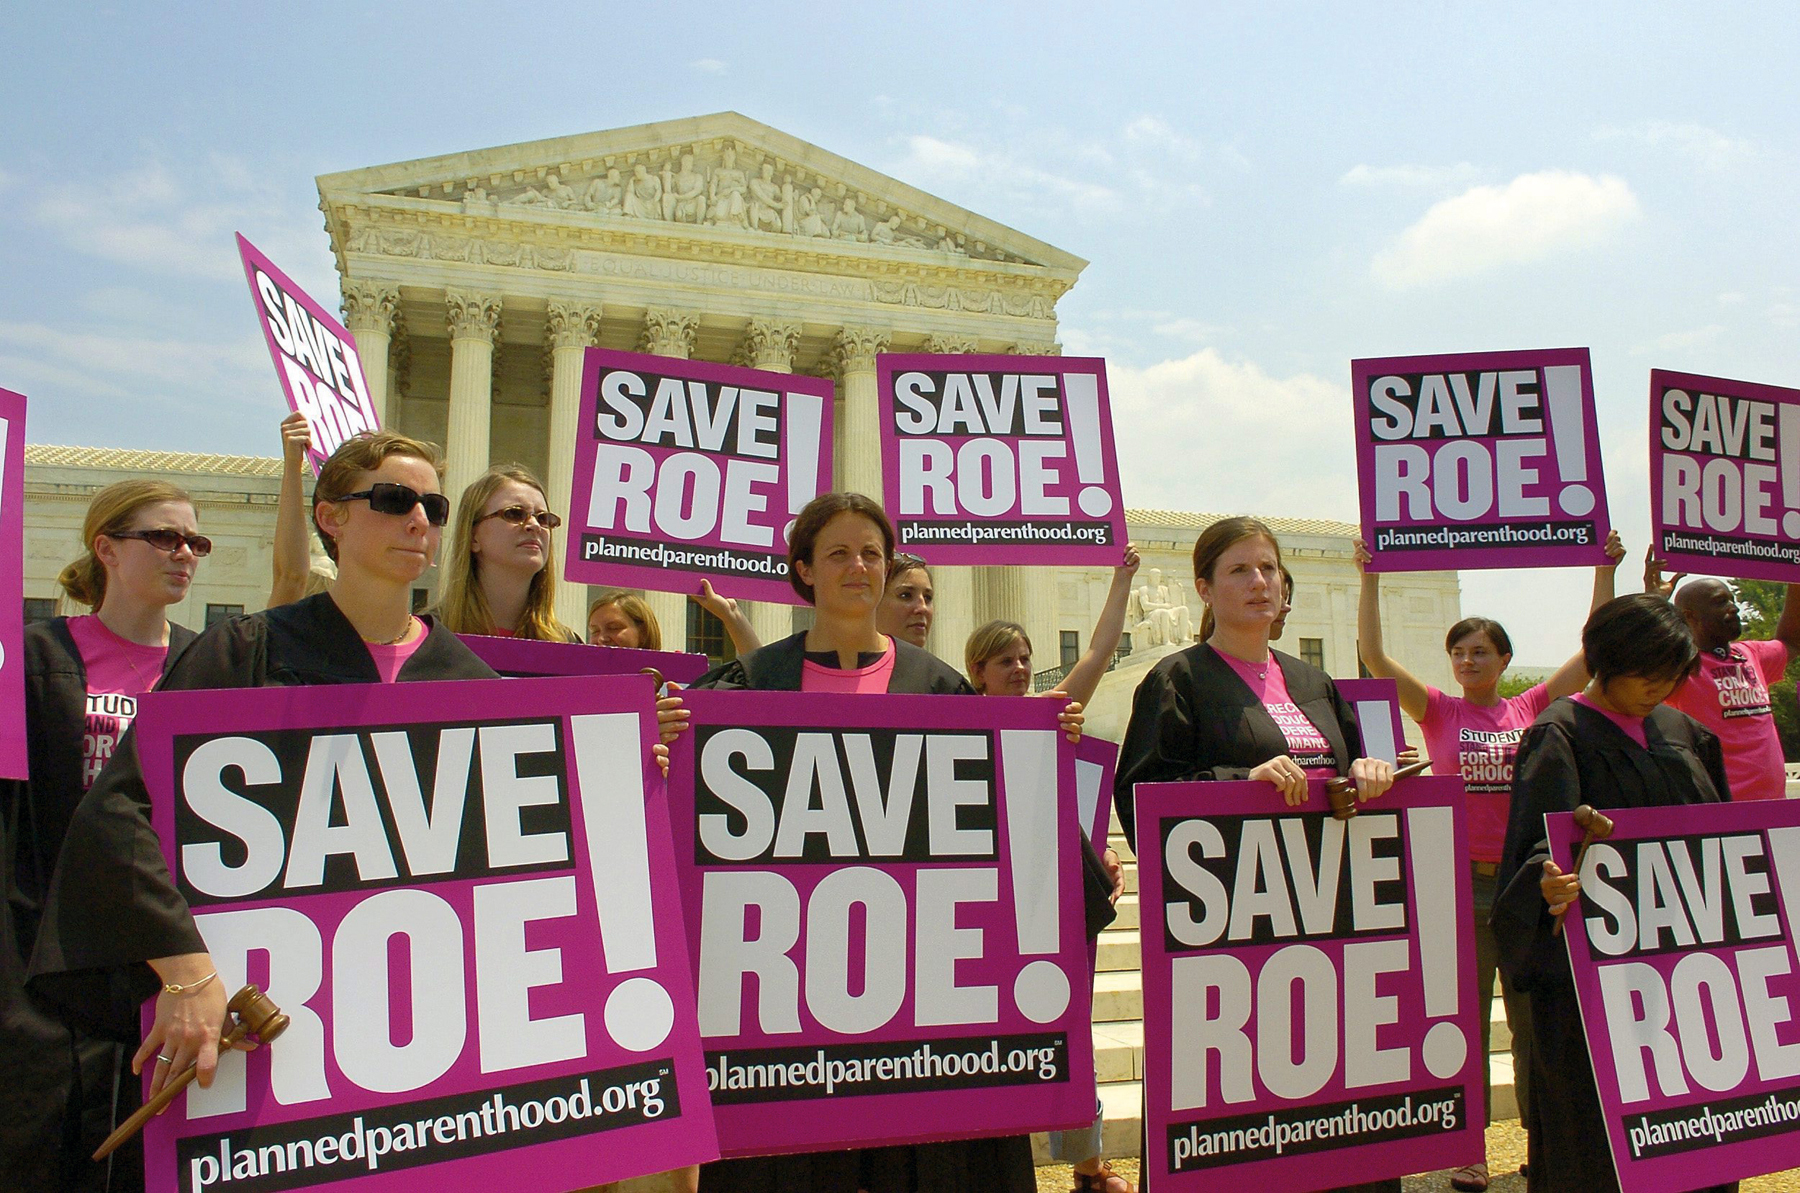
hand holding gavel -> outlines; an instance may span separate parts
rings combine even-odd
[[[1575,809],[1573,815],[1576,824],[1584,830],[1583,840],[1573,856],[1571,873],[1565,875],[1550,861],[1544,862],[1544,873],[1539,885],[1555,919],[1552,931],[1554,935],[1562,935],[1567,909],[1572,906],[1580,891],[1579,874],[1586,851],[1594,840],[1609,838],[1615,830],[1614,822],[1590,805],[1582,804]]]
[[[1327,782],[1326,793],[1334,820],[1349,820],[1358,814],[1358,792],[1351,779],[1337,776]],[[1396,781],[1423,773],[1431,764],[1430,760],[1424,760],[1395,770],[1392,777]]]

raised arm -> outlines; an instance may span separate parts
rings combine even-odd
[[[1355,562],[1362,576],[1358,610],[1358,650],[1363,664],[1375,678],[1395,678],[1402,711],[1415,722],[1423,721],[1430,697],[1426,685],[1385,652],[1381,625],[1379,575],[1365,568],[1373,558],[1366,545],[1358,540],[1355,549]]]
[[[1778,621],[1773,637],[1787,647],[1790,658],[1800,653],[1800,602],[1795,599],[1800,585],[1789,584],[1786,589],[1782,613]]]
[[[1085,705],[1090,701],[1122,636],[1124,621],[1131,590],[1131,582],[1141,563],[1135,544],[1127,543],[1122,563],[1115,568],[1109,592],[1091,634],[1089,648],[1071,668],[1058,688],[1072,699]]]
[[[1604,549],[1611,563],[1595,568],[1589,615],[1615,597],[1616,569],[1627,554],[1617,530],[1609,531]],[[1584,652],[1578,648],[1576,653],[1557,670],[1546,682],[1548,697],[1552,700],[1575,693],[1584,687],[1589,679]]]
[[[753,626],[740,609],[737,601],[714,593],[710,581],[702,579],[702,591],[697,594],[689,594],[689,599],[719,618],[732,641],[738,655],[748,654],[763,645]]]
[[[307,451],[312,443],[305,416],[297,412],[283,419],[280,425],[283,448],[283,468],[279,488],[273,556],[273,579],[268,605],[274,608],[303,598],[310,567],[309,530],[303,492],[303,472]]]

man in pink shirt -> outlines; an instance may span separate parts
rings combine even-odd
[[[1676,689],[1666,702],[1707,726],[1722,742],[1731,800],[1781,799],[1785,793],[1784,757],[1771,710],[1769,685],[1781,680],[1790,657],[1800,648],[1800,601],[1795,600],[1796,585],[1789,586],[1773,639],[1738,641],[1743,629],[1735,591],[1723,580],[1707,578],[1688,581],[1675,591],[1672,601],[1685,617],[1701,653],[1699,670]]]

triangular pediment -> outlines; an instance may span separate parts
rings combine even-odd
[[[734,112],[730,112],[370,167],[317,178],[326,204],[371,197],[420,202],[469,215],[534,223],[611,225],[621,230],[711,238],[782,238],[793,247],[867,246],[866,251],[1037,266],[1074,277],[1087,262],[1053,246]]]

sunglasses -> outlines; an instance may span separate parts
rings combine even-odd
[[[409,515],[415,506],[422,506],[430,525],[441,527],[448,523],[451,501],[441,493],[420,493],[408,486],[387,482],[375,482],[367,490],[346,494],[336,500],[340,502],[367,498],[372,511],[397,516]]]
[[[185,535],[173,529],[153,529],[149,530],[112,532],[105,536],[114,539],[131,539],[143,541],[160,550],[174,554],[185,545],[196,558],[203,558],[209,555],[212,549],[212,542],[208,537],[200,535]]]
[[[523,506],[514,505],[481,515],[475,519],[473,526],[491,518],[499,518],[511,526],[523,526],[532,520],[547,530],[555,530],[563,521],[557,514],[547,511],[535,511]]]

